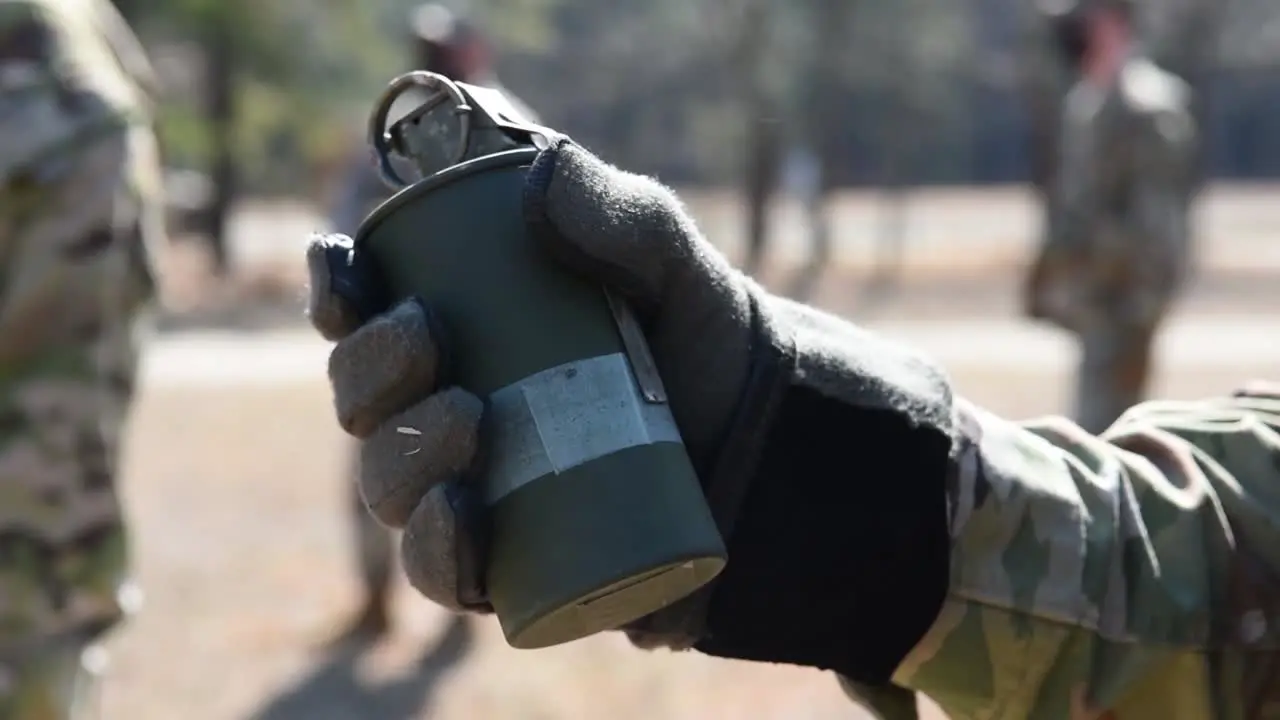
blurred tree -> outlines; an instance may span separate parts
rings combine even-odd
[[[806,18],[828,0],[455,0],[451,6],[476,18],[502,50],[499,72],[512,90],[535,101],[546,120],[616,162],[674,183],[739,181],[747,145],[745,114],[758,118],[773,112],[745,109],[741,81],[746,62],[760,64],[760,72],[786,96],[783,109],[804,114],[806,103],[825,102],[833,131],[820,154],[831,161],[829,183],[895,186],[932,182],[1010,181],[1027,177],[1025,154],[1017,139],[1028,131],[1024,105],[1016,96],[1016,19],[1031,0],[914,0],[856,3],[857,20],[825,40],[807,34]],[[220,135],[233,145],[239,187],[246,193],[314,194],[321,167],[360,140],[360,127],[369,102],[390,76],[407,68],[405,35],[408,10],[419,0],[324,0],[248,3],[241,0],[116,0],[149,44],[161,52],[160,73],[174,75],[161,122],[167,155],[178,166],[212,171],[217,143],[206,113],[217,56],[209,52],[213,27],[235,28],[225,47],[235,58],[236,80],[224,99],[236,108],[234,120]],[[1223,24],[1222,68],[1214,71],[1215,112],[1223,165],[1280,173],[1280,144],[1264,137],[1280,111],[1280,62],[1280,15],[1274,0],[1146,0],[1159,5],[1208,13]],[[772,50],[734,57],[752,2],[769,8]],[[837,44],[829,78],[815,80],[830,89],[805,97],[794,78],[825,71],[803,65],[821,42]],[[1168,47],[1192,47],[1192,41],[1170,36]]]
[[[213,197],[209,211],[208,235],[210,239],[215,271],[218,275],[225,275],[230,271],[227,234],[232,204],[235,200],[237,175],[235,155],[236,91],[235,86],[238,56],[236,44],[236,12],[242,4],[239,0],[223,0],[222,12],[216,14],[202,27],[208,62],[208,120],[211,130],[214,153],[212,168]]]
[[[773,4],[766,0],[745,0],[738,26],[738,40],[730,61],[738,68],[735,80],[741,96],[742,119],[746,130],[746,140],[743,154],[746,160],[742,169],[744,184],[743,191],[747,214],[746,250],[743,268],[753,275],[760,270],[768,244],[770,208],[781,171],[786,142],[781,114],[784,102],[770,78],[770,70],[781,64],[773,51],[776,45],[774,27],[776,20]]]
[[[357,0],[317,0],[307,3],[249,3],[242,0],[115,0],[144,38],[162,44],[175,41],[194,42],[198,48],[200,88],[179,88],[162,102],[161,133],[169,161],[206,170],[212,179],[213,194],[206,227],[218,271],[229,270],[225,242],[228,214],[241,186],[259,192],[285,189],[306,194],[307,165],[316,160],[307,153],[333,143],[334,126],[345,119],[339,108],[350,102],[383,60],[370,38],[375,37],[365,4]]]

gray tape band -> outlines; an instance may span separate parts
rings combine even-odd
[[[597,458],[632,447],[681,440],[668,406],[644,401],[624,353],[618,353],[569,363],[537,373],[496,391],[490,397],[487,412],[488,470],[484,479],[486,500],[491,504],[529,482],[547,474],[562,472]]]

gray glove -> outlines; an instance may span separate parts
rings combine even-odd
[[[380,304],[370,299],[377,285],[373,273],[344,235],[316,237],[308,249],[311,321],[326,338],[336,341],[328,367],[341,427],[361,439],[361,492],[372,513],[384,524],[405,531],[400,549],[411,585],[433,601],[454,609],[487,610],[483,585],[483,518],[459,483],[475,455],[483,402],[459,387],[438,387],[441,359],[448,354],[426,308],[410,300],[362,322]],[[564,142],[540,156],[529,183],[543,192],[528,195],[530,214],[548,250],[571,267],[605,280],[630,302],[644,328],[670,400],[671,409],[699,475],[706,478],[715,465],[749,370],[750,298],[757,290],[701,237],[673,194],[650,179],[629,174],[608,166],[575,145]]]
[[[532,163],[525,190],[525,217],[532,235],[565,265],[611,287],[632,305],[648,340],[675,418],[729,553],[729,564],[709,587],[626,628],[638,646],[694,647],[712,655],[830,669],[873,686],[886,685],[893,668],[931,624],[946,592],[949,557],[945,491],[953,429],[950,387],[931,362],[832,316],[768,295],[735,269],[703,238],[672,193],[654,181],[614,169],[565,139],[555,139]],[[341,426],[361,439],[361,491],[371,511],[386,525],[404,529],[402,556],[411,584],[430,599],[456,610],[484,611],[485,511],[463,479],[476,454],[483,401],[460,389],[442,386],[449,349],[430,310],[411,300],[388,309],[375,269],[343,236],[318,238],[309,249],[311,320],[324,336],[337,341],[328,366]]]

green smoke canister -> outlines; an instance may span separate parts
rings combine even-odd
[[[483,457],[476,478],[488,503],[493,526],[486,581],[490,599],[510,646],[527,649],[556,645],[618,627],[677,601],[710,581],[724,567],[726,552],[676,427],[644,338],[625,304],[600,287],[562,269],[543,254],[522,219],[525,178],[542,136],[497,91],[453,82],[433,73],[415,72],[393,80],[370,120],[370,138],[387,182],[405,187],[367,217],[355,239],[362,252],[371,253],[394,298],[420,297],[439,315],[449,334],[450,381],[486,399]],[[432,96],[387,128],[392,102],[416,86]],[[409,163],[421,177],[406,187],[398,170]]]

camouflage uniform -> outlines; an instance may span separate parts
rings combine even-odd
[[[1064,420],[1050,419],[1015,425],[970,406],[961,405],[959,461],[948,491],[952,543],[950,595],[933,627],[896,670],[894,681],[930,695],[955,720],[970,718],[1102,718],[1106,720],[1239,720],[1273,717],[1280,702],[1275,660],[1280,649],[1280,541],[1276,521],[1280,500],[1280,395],[1270,393],[1192,402],[1151,402],[1133,408],[1099,438]]]
[[[132,400],[137,358],[135,319],[155,293],[150,252],[163,235],[157,148],[149,124],[150,71],[134,36],[106,0],[0,0],[0,274],[0,595],[0,717],[17,720],[48,720],[75,717],[86,682],[102,655],[94,640],[124,617],[137,597],[126,581],[126,535],[115,487],[121,433]]]
[[[1082,350],[1077,382],[1076,419],[1089,431],[1100,432],[1143,396],[1149,373],[1154,335],[1184,282],[1190,253],[1189,208],[1195,184],[1197,133],[1191,110],[1191,88],[1181,79],[1157,66],[1147,56],[1135,52],[1124,59],[1114,81],[1077,80],[1063,100],[1056,138],[1057,146],[1045,179],[1048,216],[1046,238],[1029,280],[1028,311],[1031,316],[1047,320],[1078,335]]]

